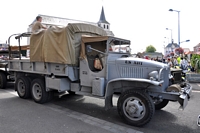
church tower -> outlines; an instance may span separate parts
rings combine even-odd
[[[98,22],[98,26],[102,28],[107,31],[110,31],[110,23],[106,21],[105,14],[104,13],[104,9],[102,5],[102,9],[99,21]]]

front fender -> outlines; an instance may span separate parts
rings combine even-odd
[[[157,86],[161,85],[164,81],[163,80],[161,81],[155,81],[147,79],[135,78],[117,78],[112,80],[111,80],[107,83],[106,90],[106,94],[107,96],[107,91],[109,88],[110,83],[116,82],[119,81],[133,81],[136,82],[134,81],[138,82],[142,82],[151,84]]]
[[[108,82],[106,86],[105,102],[105,106],[107,110],[108,109],[113,106],[112,103],[112,96],[114,92],[113,89],[112,83],[120,81],[126,81],[139,82],[146,83],[157,86],[161,85],[164,81],[163,80],[158,82],[158,81],[149,80],[149,79],[133,78],[115,78],[117,79],[113,79]]]

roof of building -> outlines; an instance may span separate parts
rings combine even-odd
[[[59,17],[44,15],[40,14],[37,16],[41,16],[42,18],[42,23],[48,24],[59,25],[66,25],[70,22],[79,23],[85,23],[94,25],[98,25],[97,24],[93,22],[89,22],[80,20],[71,19]],[[32,25],[35,21],[36,23],[36,19],[34,19],[34,21],[29,25]]]
[[[200,47],[200,43],[195,46],[194,45],[194,49],[196,47]]]
[[[114,36],[113,32],[111,31],[106,30],[108,36]]]
[[[144,55],[162,55],[162,52],[144,52]]]
[[[105,15],[104,12],[104,8],[102,6],[102,9],[99,21],[98,23],[105,23],[110,24],[110,23],[106,21]]]
[[[170,43],[165,47],[167,48],[168,47],[172,47],[174,44],[174,48],[175,46],[176,48],[180,46],[176,43]]]

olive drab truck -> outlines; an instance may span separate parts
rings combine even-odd
[[[9,58],[8,65],[9,73],[15,77],[15,88],[20,98],[26,99],[32,96],[32,99],[37,103],[46,103],[51,99],[55,91],[62,93],[67,91],[75,94],[101,98],[105,99],[105,109],[110,109],[113,105],[112,98],[114,93],[118,92],[120,95],[117,103],[117,107],[119,114],[126,123],[135,126],[141,126],[147,124],[152,118],[156,109],[161,109],[167,105],[169,101],[178,101],[181,108],[185,108],[191,95],[192,88],[189,83],[184,83],[169,85],[170,69],[168,65],[161,63],[139,58],[135,58],[131,56],[130,41],[112,36],[108,36],[104,30],[96,26],[85,24],[67,24],[69,25],[63,28],[52,27],[46,30],[43,30],[36,33],[28,34],[24,33],[15,37],[18,40],[24,36],[30,36],[30,58]]]

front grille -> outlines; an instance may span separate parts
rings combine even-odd
[[[138,67],[120,67],[120,76],[123,78],[144,78],[144,68]]]
[[[181,72],[173,72],[173,74],[172,74],[175,82],[181,81],[182,79],[182,77]]]

